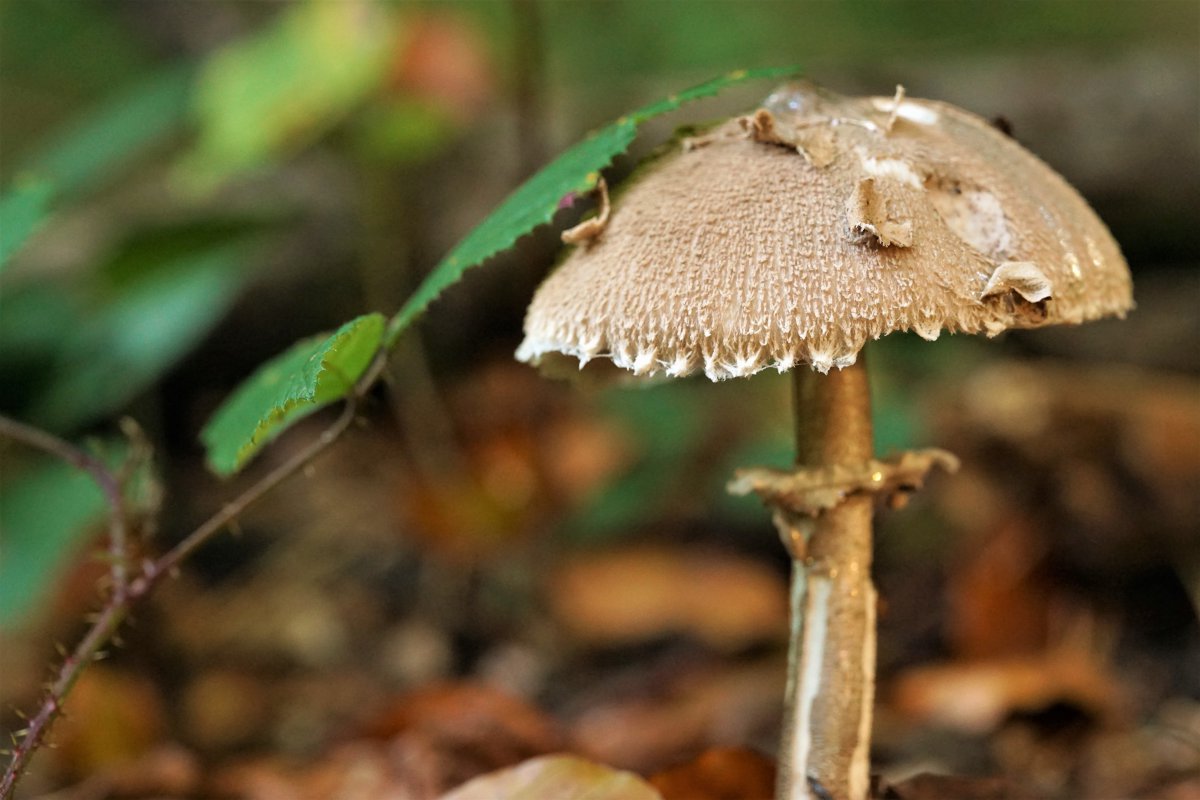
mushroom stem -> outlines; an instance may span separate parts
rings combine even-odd
[[[865,800],[868,790],[870,740],[875,672],[875,590],[871,580],[873,498],[869,493],[849,495],[838,505],[815,516],[783,513],[780,530],[793,557],[789,669],[777,796],[781,800]],[[797,465],[808,468],[863,464],[873,457],[871,415],[866,370],[860,353],[858,364],[823,375],[804,367],[794,371]]]

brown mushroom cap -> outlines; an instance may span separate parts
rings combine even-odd
[[[538,290],[528,310],[518,359],[551,367],[557,353],[578,359],[580,367],[601,356],[638,375],[682,376],[701,368],[713,380],[749,375],[770,366],[783,371],[805,362],[820,371],[851,365],[866,342],[891,332],[910,330],[934,340],[942,330],[993,335],[1006,329],[1079,322],[1126,312],[1132,305],[1129,269],[1108,230],[1080,196],[1057,173],[985,120],[945,103],[902,98],[842,98],[802,83],[779,89],[754,116],[729,121],[652,162],[614,202],[610,219],[595,238],[576,247]]]

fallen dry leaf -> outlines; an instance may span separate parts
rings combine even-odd
[[[131,761],[125,761],[90,775],[78,784],[52,796],[64,800],[98,800],[102,798],[141,798],[145,797],[168,798],[194,796],[200,785],[202,772],[200,763],[196,755],[176,745],[162,745]]]
[[[183,691],[178,707],[187,741],[209,753],[229,749],[249,743],[265,724],[269,711],[267,693],[261,683],[249,674],[226,668],[212,668],[201,674],[189,683]]]
[[[895,709],[913,719],[974,733],[986,733],[995,729],[1013,712],[1035,712],[1059,702],[1075,705],[1100,718],[1108,718],[1120,713],[1124,706],[1124,694],[1116,680],[1085,654],[1066,651],[1015,659],[916,667],[900,676],[893,687],[892,702]]]
[[[416,476],[399,484],[396,503],[407,536],[420,542],[426,552],[457,565],[470,565],[487,560],[506,550],[512,549],[527,531],[528,502],[533,498],[535,484],[528,464],[517,462],[510,451],[502,469],[482,464],[483,473],[478,477],[455,471],[450,471],[428,478]],[[503,489],[493,483],[489,485],[490,476],[504,475]],[[513,488],[519,480],[520,489]],[[492,447],[492,455],[499,451]]]
[[[136,760],[162,741],[167,728],[164,708],[157,689],[148,678],[99,664],[94,664],[82,673],[66,703],[64,716],[54,727],[55,756],[64,773],[80,778]]]
[[[662,800],[662,796],[651,786],[634,774],[616,770],[571,755],[557,755],[532,759],[516,766],[478,778],[443,796],[442,800],[557,800]]]
[[[671,634],[686,634],[721,650],[733,650],[753,643],[782,637],[787,627],[787,597],[783,577],[762,563],[733,554],[678,548],[635,546],[604,552],[589,552],[561,566],[551,578],[548,597],[553,614],[577,639],[593,645],[614,646]]]
[[[561,502],[571,505],[579,504],[633,460],[636,447],[629,434],[618,426],[602,418],[567,417],[551,420],[539,429],[541,443],[539,457],[542,463],[547,486]]]
[[[1048,545],[1028,519],[1012,513],[999,520],[982,541],[972,541],[948,576],[948,635],[953,653],[964,659],[979,660],[1010,657],[1043,650],[1047,644],[1048,631],[1053,611],[1053,582],[1043,566]]]
[[[785,675],[782,658],[737,667],[653,670],[644,672],[645,683],[636,694],[594,704],[576,718],[571,739],[590,757],[614,765],[640,771],[652,771],[685,758],[706,747],[741,744],[762,735],[772,738],[776,735]]]
[[[774,795],[776,775],[775,763],[770,759],[754,751],[741,748],[714,748],[703,753],[692,761],[654,774],[649,780],[666,800],[770,800]]]
[[[426,687],[397,697],[391,706],[366,725],[363,732],[370,737],[389,741],[399,756],[428,776],[428,782],[443,791],[475,776],[561,749],[564,744],[563,734],[553,719],[518,698],[484,685],[471,683],[455,683]]]
[[[1003,779],[993,778],[975,778],[939,775],[922,773],[883,788],[877,796],[884,800],[1013,800],[1016,796],[1011,793],[1009,785]]]

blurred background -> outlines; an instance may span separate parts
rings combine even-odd
[[[7,0],[0,13],[0,411],[121,458],[130,446],[117,420],[135,419],[154,466],[138,483],[141,551],[159,553],[320,430],[322,415],[298,426],[233,482],[208,474],[196,434],[213,410],[255,367],[296,340],[369,310],[394,312],[433,264],[521,181],[591,129],[663,95],[736,68],[799,63],[807,77],[843,93],[892,94],[895,85],[1007,122],[1017,139],[1067,177],[1110,225],[1133,269],[1138,307],[1127,319],[985,339],[888,337],[871,348],[878,451],[944,445],[965,463],[879,522],[876,571],[882,602],[875,768],[896,781],[923,770],[1002,780],[1013,797],[1200,797],[1200,261],[1200,6],[1192,0],[992,3],[940,2],[407,2],[190,0]],[[470,776],[563,749],[652,776],[666,797],[704,797],[663,772],[707,752],[744,798],[766,796],[784,681],[787,560],[758,502],[724,496],[735,466],[790,462],[788,379],[769,375],[717,385],[691,379],[634,391],[552,383],[513,361],[525,305],[558,252],[557,228],[537,232],[450,290],[401,344],[360,425],[335,449],[194,557],[139,610],[119,649],[87,672],[22,791],[59,797],[434,797]],[[12,708],[31,709],[58,643],[74,644],[97,600],[104,505],[85,477],[0,442],[0,701],[5,732],[21,726]],[[747,111],[772,88],[747,84],[653,122],[608,173],[616,181],[677,126]],[[34,234],[12,254],[17,229]]]

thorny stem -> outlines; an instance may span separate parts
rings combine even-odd
[[[868,788],[868,764],[874,685],[876,593],[870,579],[872,504],[871,495],[851,495],[836,507],[813,517],[785,513],[777,514],[784,542],[793,557],[789,668],[777,796],[779,800],[865,800]],[[857,365],[823,375],[807,369],[794,370],[797,459],[799,468],[864,463],[873,456],[869,396],[862,355]]]
[[[119,597],[126,589],[128,574],[128,547],[127,538],[128,518],[122,486],[118,477],[102,460],[82,449],[45,431],[0,415],[0,437],[11,439],[47,453],[87,473],[101,490],[109,507],[108,546],[112,587],[113,594]]]
[[[86,666],[102,657],[102,649],[111,641],[137,601],[146,596],[162,577],[173,573],[188,556],[218,533],[256,501],[303,468],[338,439],[352,424],[360,401],[379,375],[386,361],[386,351],[380,351],[349,395],[340,416],[316,438],[215,513],[169,551],[155,560],[145,562],[131,579],[126,574],[107,599],[101,611],[72,653],[66,657],[53,680],[46,689],[40,707],[14,745],[11,759],[0,781],[0,800],[11,800],[17,783],[54,722],[61,714],[66,698]],[[78,448],[47,433],[0,416],[0,434],[50,453],[89,472],[109,498],[111,517],[122,517],[121,530],[123,537],[125,511],[122,493],[112,473],[100,462]]]

